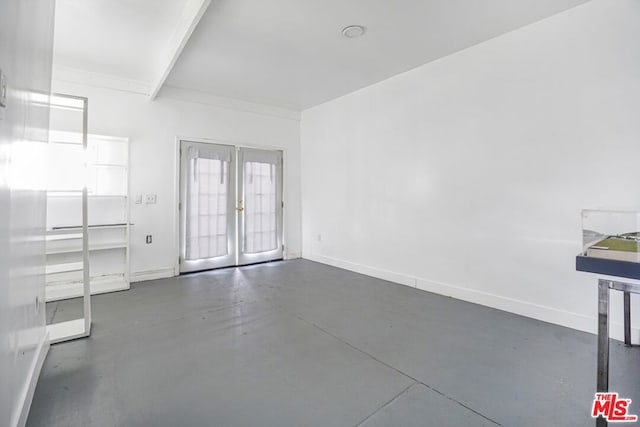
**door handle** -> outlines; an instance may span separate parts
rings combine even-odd
[[[238,211],[243,211],[244,209],[243,204],[243,200],[238,200],[238,207],[235,209]]]
[[[238,211],[242,211],[245,209],[243,207],[239,207],[235,209]]]

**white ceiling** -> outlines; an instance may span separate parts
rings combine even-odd
[[[167,85],[204,92],[214,95],[297,110],[305,109],[570,8],[589,0],[269,0],[213,0],[179,57],[166,81]],[[151,82],[159,74],[163,52],[177,25],[186,0],[58,0],[55,49],[55,62],[60,65]],[[341,34],[341,28],[353,24],[364,25],[368,30],[362,38],[346,39]]]
[[[56,66],[68,67],[135,80],[150,81],[157,75],[158,63],[167,43],[173,32],[186,0],[57,0],[54,42],[54,62]]]
[[[294,109],[304,109],[350,92],[535,21],[584,2],[580,0],[321,0],[314,1],[288,0],[258,1],[254,0],[214,0],[194,33],[166,82],[171,85],[210,92],[217,95]],[[361,39],[346,39],[341,34],[341,29],[350,24],[364,25],[368,30]]]

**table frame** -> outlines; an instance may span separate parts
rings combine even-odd
[[[624,282],[606,279],[598,279],[598,330],[597,353],[597,392],[609,392],[609,319],[610,291],[611,289],[623,292],[624,298],[624,341],[627,346],[631,346],[631,317],[630,313],[631,299],[630,297],[631,293],[640,294],[640,284]],[[608,423],[604,418],[600,417],[596,419],[596,427],[605,427]]]

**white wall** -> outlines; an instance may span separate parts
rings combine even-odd
[[[640,205],[638,161],[640,157],[640,3],[636,0],[597,0],[303,112],[301,130],[304,257],[356,270],[424,289],[588,331],[596,332],[596,276],[574,272],[574,256],[581,251],[580,210],[588,207]],[[621,299],[616,296],[612,314],[616,322],[621,323]],[[640,316],[634,316],[634,340],[640,339]],[[623,334],[619,325],[612,333],[619,338]],[[638,297],[634,296],[634,312],[639,312]]]
[[[150,101],[147,95],[91,85],[91,81],[80,84],[63,81],[64,74],[56,69],[54,73],[54,91],[62,93],[89,97],[89,133],[130,138],[130,180],[129,191],[132,201],[135,194],[157,194],[157,205],[131,204],[131,221],[135,224],[131,229],[131,264],[132,280],[137,280],[172,275],[177,262],[178,235],[175,228],[177,199],[175,182],[177,178],[176,149],[176,137],[199,138],[210,138],[212,142],[278,148],[284,150],[285,162],[284,168],[285,178],[284,198],[285,204],[285,244],[287,257],[301,256],[301,245],[299,121],[296,115],[261,107],[240,109],[226,108],[206,104],[207,100],[169,89],[163,91],[155,101]],[[148,246],[145,242],[145,235],[153,235],[153,243]],[[198,100],[194,102],[181,101],[179,97]]]
[[[32,147],[42,146],[46,141],[48,133],[48,107],[35,105],[30,99],[33,92],[48,93],[50,89],[52,55],[54,2],[47,0],[1,0],[0,5],[0,67],[7,76],[8,90],[7,107],[0,109],[0,426],[24,425],[40,369],[48,348],[45,325],[44,288],[45,251],[44,244],[45,212],[45,194],[42,187],[16,178],[17,175],[28,176],[37,167]]]

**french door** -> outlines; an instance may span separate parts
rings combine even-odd
[[[238,153],[239,162],[238,173],[238,206],[237,210],[238,230],[238,264],[242,265],[283,258],[282,225],[282,153],[278,151],[272,151],[244,148],[239,148]]]
[[[187,272],[234,265],[236,261],[236,243],[235,196],[236,190],[235,157],[235,147],[185,141],[181,141],[180,194],[180,218],[181,239],[180,272]]]
[[[188,272],[281,259],[283,255],[282,222],[282,152],[187,141],[181,141],[180,152],[180,272]]]

